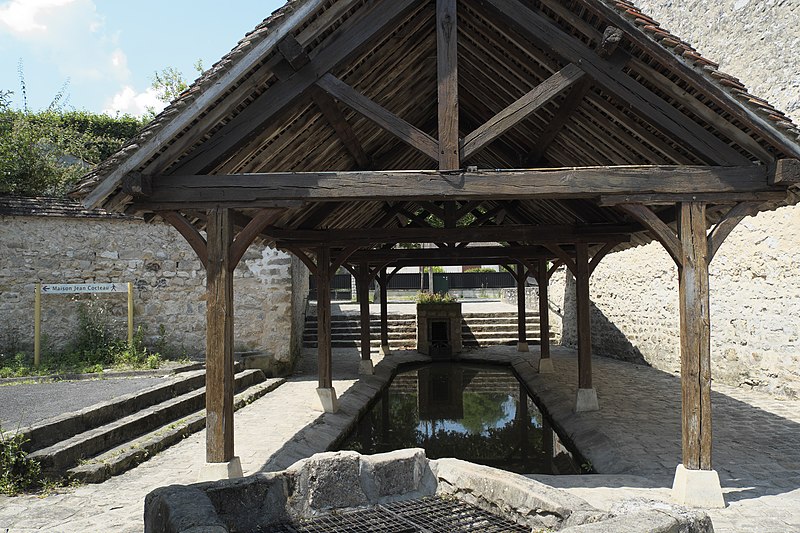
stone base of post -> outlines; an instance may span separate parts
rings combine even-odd
[[[381,344],[379,353],[383,356],[391,355],[391,351],[389,345],[382,345]]]
[[[592,388],[590,389],[578,389],[576,397],[575,411],[576,413],[581,412],[598,411],[599,407],[596,390]]]
[[[541,374],[545,374],[554,373],[554,369],[553,365],[552,358],[548,357],[549,358],[540,358],[539,362],[538,371]]]
[[[529,347],[527,342],[518,342],[517,345],[517,351],[520,352],[529,352]]]
[[[335,413],[338,409],[338,401],[335,389],[333,387],[327,388],[320,387],[316,389],[319,397],[321,410],[327,413]]]
[[[716,470],[695,470],[686,468],[682,463],[677,466],[672,491],[672,498],[677,503],[688,507],[707,508],[724,508],[725,504],[718,474]]]
[[[359,365],[359,375],[373,375],[374,371],[373,362],[369,359],[361,359]]]
[[[208,463],[204,463],[200,468],[197,480],[198,482],[217,481],[223,479],[231,479],[244,477],[239,456],[234,456],[229,462]]]

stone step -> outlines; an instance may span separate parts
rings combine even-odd
[[[169,424],[158,428],[137,438],[115,447],[87,460],[67,471],[69,478],[85,483],[100,483],[115,475],[121,474],[145,461],[150,457],[205,427],[206,417],[205,410],[202,409]],[[272,391],[285,382],[285,378],[272,378],[249,387],[234,397],[234,410],[237,410]]]
[[[110,401],[97,404],[78,411],[65,413],[32,426],[18,430],[26,441],[26,451],[30,452],[47,447],[81,433],[124,417],[143,409],[181,395],[201,387],[205,384],[205,369],[180,373],[170,380],[134,393],[119,396]]]
[[[205,404],[205,387],[201,387],[174,398],[141,409],[131,414],[77,434],[31,453],[29,457],[38,460],[46,473],[61,474],[84,458],[91,457],[203,408]],[[265,378],[262,371],[253,369],[240,372],[235,376],[235,389],[241,391],[256,383],[264,382]]]

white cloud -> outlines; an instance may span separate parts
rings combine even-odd
[[[112,97],[110,102],[106,106],[103,112],[110,115],[127,114],[138,116],[143,115],[151,109],[157,113],[161,111],[166,105],[158,98],[156,92],[153,88],[149,88],[143,92],[136,92],[131,86],[124,86],[119,92]]]
[[[7,3],[0,6],[0,24],[7,26],[14,33],[22,34],[29,33],[39,33],[48,31],[46,19],[53,15],[54,9],[65,6],[74,2],[76,0],[12,0]]]

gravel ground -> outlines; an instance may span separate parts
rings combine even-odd
[[[115,378],[105,379],[21,384],[0,386],[0,426],[5,430],[12,430],[33,424],[64,413],[80,410],[91,405],[158,384],[164,377],[137,377],[133,378]]]

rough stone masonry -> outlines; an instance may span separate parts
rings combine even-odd
[[[729,384],[751,386],[780,395],[795,397],[800,393],[800,206],[790,206],[745,219],[726,240],[711,265],[712,377]],[[720,69],[740,78],[751,90],[800,122],[800,7],[798,0],[639,0],[635,3],[647,14],[698,49],[705,56],[720,63]],[[591,280],[593,352],[646,362],[664,371],[679,371],[679,345],[677,272],[673,262],[658,242],[614,254],[603,259]],[[562,294],[556,281],[550,293],[559,298],[563,294],[564,323],[562,335],[565,345],[575,345],[574,281],[567,279]]]
[[[162,340],[173,353],[202,354],[205,349],[205,271],[191,248],[172,227],[162,224],[147,224],[137,219],[86,214],[56,201],[47,201],[46,217],[39,208],[21,216],[18,204],[13,211],[0,205],[0,350],[4,353],[31,349],[33,342],[34,287],[37,282],[52,283],[132,282],[134,286],[134,324],[145,328],[147,344],[152,346]],[[235,350],[240,351],[261,351],[271,355],[276,371],[286,371],[300,350],[308,289],[308,271],[300,261],[282,252],[254,243],[235,270]],[[89,304],[100,309],[118,337],[125,338],[127,299],[123,296],[103,294],[99,295],[54,295],[42,297],[42,325],[44,357],[69,345],[76,338],[80,304]],[[159,339],[161,326],[166,334],[164,339]]]

